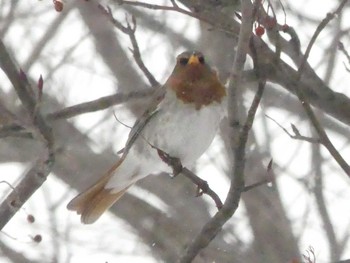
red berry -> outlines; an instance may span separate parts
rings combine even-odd
[[[289,29],[289,26],[287,24],[283,24],[285,25],[282,25],[282,31],[285,32]]]
[[[61,12],[63,9],[63,3],[59,0],[53,0],[54,5],[55,9],[57,12]]]
[[[260,24],[259,26],[255,28],[255,34],[260,37],[265,33],[265,31],[264,26],[263,28]]]
[[[35,221],[35,217],[33,215],[29,214],[27,217],[27,221],[30,223],[34,223]]]
[[[40,243],[42,240],[42,236],[38,234],[39,235],[35,235],[33,238],[33,241],[37,243]]]

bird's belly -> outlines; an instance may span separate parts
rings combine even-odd
[[[204,153],[211,143],[217,131],[221,119],[222,111],[221,107],[218,105],[210,105],[197,110],[189,105],[182,105],[180,107],[164,110],[156,115],[148,124],[142,133],[145,140],[170,155],[170,156],[180,158],[183,165],[187,166],[192,164]],[[149,157],[159,159],[156,150],[148,145]]]

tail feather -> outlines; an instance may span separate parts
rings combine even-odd
[[[81,215],[81,222],[85,224],[92,224],[108,209],[117,201],[121,198],[121,197],[133,183],[121,190],[115,193],[114,194],[113,189],[106,189],[105,187],[107,183],[113,174],[114,170],[118,167],[121,162],[119,162],[110,169],[106,175],[85,191],[80,194],[70,201],[67,206],[67,210],[76,211],[78,215]]]

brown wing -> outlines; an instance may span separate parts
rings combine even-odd
[[[164,86],[159,86],[154,93],[153,98],[149,106],[145,112],[143,114],[136,122],[130,132],[129,135],[128,139],[126,143],[125,148],[123,148],[123,154],[122,159],[126,158],[125,157],[128,153],[133,144],[139,136],[144,128],[147,124],[158,112],[158,106],[160,102],[164,97],[166,91]]]

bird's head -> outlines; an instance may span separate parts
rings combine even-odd
[[[225,89],[219,80],[216,72],[210,68],[210,67],[206,62],[204,55],[198,51],[186,51],[177,56],[175,68],[167,81],[165,85],[175,91],[177,97],[185,103],[194,103],[196,108],[199,109],[204,105],[208,105],[214,101],[221,102],[222,98],[227,95]]]

